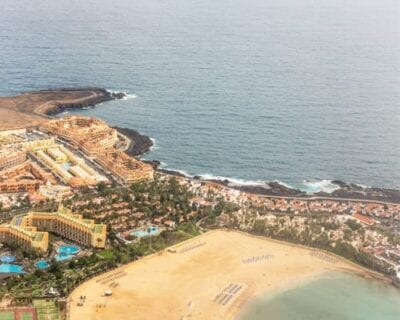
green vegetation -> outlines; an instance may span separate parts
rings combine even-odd
[[[361,228],[362,227],[361,224],[356,221],[352,219],[348,219],[346,222],[346,223],[350,228],[351,230],[355,231]]]
[[[150,237],[144,238],[138,243],[122,244],[115,242],[112,247],[105,250],[98,250],[91,255],[74,260],[67,263],[59,263],[54,260],[50,262],[50,266],[46,271],[40,270],[20,276],[10,278],[6,280],[6,285],[1,287],[0,292],[0,297],[8,292],[15,301],[27,302],[34,298],[42,297],[47,295],[51,287],[57,290],[61,296],[65,296],[78,285],[85,280],[106,271],[137,259],[143,256],[154,253],[165,248],[200,234],[198,227],[193,223],[188,222],[181,225],[174,231],[164,231],[158,236],[151,237],[151,248],[150,245]],[[38,300],[41,302],[33,302],[40,305],[44,304],[43,300]],[[43,314],[48,314],[50,311],[43,312]],[[49,310],[49,306],[43,309]]]
[[[322,224],[326,228],[329,224],[322,221],[312,222],[306,226],[305,230],[299,233],[296,227],[284,228],[274,225],[267,225],[265,220],[255,220],[252,231],[253,234],[264,235],[279,240],[295,243],[328,251],[373,270],[386,274],[392,274],[387,272],[391,269],[386,262],[376,259],[371,255],[358,250],[346,241],[351,241],[352,234],[357,232],[360,234],[364,232],[360,224],[354,221],[347,223],[349,229],[344,229],[344,240],[329,240],[327,233],[322,231]],[[331,224],[332,230],[336,230],[336,224]]]

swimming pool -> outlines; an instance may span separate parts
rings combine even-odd
[[[156,235],[159,231],[158,227],[154,226],[152,226],[149,228],[132,231],[130,234],[140,238],[150,236]]]
[[[74,257],[74,255],[72,254],[65,253],[61,252],[61,253],[56,254],[54,257],[57,262],[59,262],[63,261],[68,260]]]
[[[4,263],[0,265],[0,273],[16,273],[20,274],[21,273],[26,273],[23,271],[23,267],[18,265],[12,264],[11,264]]]
[[[77,254],[80,250],[81,249],[77,246],[71,245],[62,245],[64,246],[60,246],[57,250],[57,251],[60,255],[61,253],[64,254],[72,255]]]
[[[4,263],[10,263],[15,261],[15,256],[7,255],[2,256],[0,257],[0,261]]]
[[[39,261],[35,263],[35,266],[41,269],[45,269],[49,267],[49,265],[47,261],[45,260],[39,260]]]

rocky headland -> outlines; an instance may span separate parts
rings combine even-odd
[[[43,90],[21,93],[20,95],[8,97],[0,97],[0,130],[37,126],[47,119],[52,115],[59,113],[69,108],[82,108],[92,106],[107,101],[124,98],[125,93],[112,93],[103,88],[89,87],[84,88],[64,88]]]
[[[117,125],[116,127],[112,127],[115,129],[123,135],[130,139],[131,141],[130,145],[129,145],[127,150],[125,150],[126,153],[132,156],[137,156],[142,155],[150,151],[150,150],[153,145],[153,141],[146,135],[144,135],[133,129],[118,127]]]

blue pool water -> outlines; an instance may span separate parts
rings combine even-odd
[[[61,252],[62,253],[59,253],[54,257],[57,262],[59,262],[71,259],[73,256],[74,258],[74,254],[70,254]]]
[[[5,255],[5,256],[0,257],[0,261],[4,263],[10,263],[15,261],[15,256],[9,256]]]
[[[71,259],[76,254],[80,251],[80,248],[78,246],[70,245],[62,245],[64,246],[60,246],[57,250],[57,254],[54,258],[59,262]]]
[[[24,273],[23,268],[23,267],[18,265],[12,264],[10,264],[4,263],[0,265],[0,273]]]
[[[60,254],[66,254],[73,255],[79,252],[80,250],[81,249],[77,246],[71,245],[63,245],[58,248],[57,251]]]
[[[154,227],[150,227],[150,231],[149,233],[147,229],[141,230],[137,230],[130,233],[130,234],[140,238],[143,237],[149,236],[150,235],[154,235],[158,233],[158,227],[152,226]]]
[[[47,261],[45,260],[41,260],[37,262],[36,261],[35,266],[41,269],[45,269],[49,267],[49,265]]]

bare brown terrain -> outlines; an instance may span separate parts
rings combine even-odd
[[[123,94],[113,94],[101,88],[80,88],[78,89],[57,89],[36,91],[23,93],[17,96],[7,97],[0,97],[0,130],[34,126],[47,119],[49,114],[53,114],[61,111],[67,108],[82,107],[93,105],[103,102],[123,97]]]

